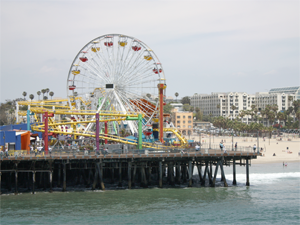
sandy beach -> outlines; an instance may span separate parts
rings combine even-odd
[[[295,135],[284,135],[280,137],[274,136],[271,139],[267,138],[259,138],[259,148],[263,148],[262,152],[263,156],[259,156],[256,160],[252,160],[251,164],[266,163],[277,163],[300,162],[300,157],[297,152],[300,152],[300,138]],[[257,145],[257,137],[233,137],[233,143],[237,143],[238,146],[242,146],[251,147],[255,144]],[[232,137],[226,136],[215,136],[211,138],[212,144],[219,144],[222,139],[226,146],[228,145],[231,146],[232,142]],[[203,134],[202,133],[201,140],[202,143],[209,143],[209,135]],[[191,135],[190,138],[197,142],[199,141],[199,135]],[[273,156],[274,152],[276,156]]]

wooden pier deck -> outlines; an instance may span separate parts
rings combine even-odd
[[[1,192],[18,194],[20,188],[34,193],[36,189],[42,187],[52,192],[54,187],[58,187],[63,191],[67,191],[67,184],[71,186],[81,184],[92,190],[98,189],[105,190],[105,184],[117,183],[118,186],[130,189],[136,185],[143,187],[156,185],[161,188],[165,185],[173,185],[178,184],[185,185],[189,187],[193,187],[193,170],[197,167],[200,182],[197,186],[207,186],[214,187],[216,183],[216,177],[219,169],[221,173],[221,179],[225,187],[228,186],[223,166],[232,166],[233,170],[233,185],[236,185],[236,165],[246,166],[246,185],[250,186],[249,177],[249,167],[252,159],[256,159],[261,153],[253,152],[229,151],[226,153],[220,150],[202,150],[201,151],[189,150],[185,152],[153,152],[146,154],[141,154],[133,153],[98,155],[93,152],[88,155],[80,154],[73,152],[47,155],[43,156],[34,154],[3,157],[0,158],[0,182]]]

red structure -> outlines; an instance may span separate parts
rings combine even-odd
[[[162,83],[159,83],[157,87],[158,87],[159,91],[159,100],[160,104],[159,109],[160,110],[159,115],[159,139],[162,144],[163,142],[163,106],[164,104],[163,99],[164,93],[163,95],[164,90],[166,87],[166,85]]]
[[[44,139],[45,154],[47,155],[48,153],[48,136],[51,135],[53,134],[51,132],[49,135],[48,130],[48,117],[52,117],[55,115],[52,113],[48,115],[48,112],[46,111],[43,116],[43,119],[45,124]]]
[[[107,137],[108,129],[108,123],[109,122],[105,121],[105,137]],[[106,140],[105,138],[105,144],[109,143],[108,142],[107,138]]]

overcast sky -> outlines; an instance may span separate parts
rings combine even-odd
[[[0,102],[22,96],[23,91],[37,96],[36,92],[46,87],[55,92],[54,97],[66,97],[66,80],[71,63],[78,52],[85,44],[97,37],[105,34],[118,33],[136,37],[153,49],[163,65],[167,81],[167,96],[173,96],[176,91],[180,97],[197,93],[226,92],[232,91],[252,93],[268,90],[275,87],[299,86],[299,1],[271,1],[267,0],[251,1],[247,0],[231,1],[224,0],[220,1],[173,1],[146,0],[132,1],[45,1],[1,1],[1,81]]]

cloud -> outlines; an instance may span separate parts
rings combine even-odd
[[[267,72],[262,75],[273,75],[278,74],[278,71],[274,69],[272,70]]]

